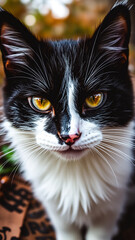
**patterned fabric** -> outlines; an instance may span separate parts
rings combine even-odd
[[[24,180],[19,177],[15,177],[13,181],[7,177],[2,177],[1,180],[0,203],[0,240],[18,240],[16,239],[25,240],[54,240],[55,236],[54,231],[46,214],[43,208],[39,202],[34,198],[31,192],[30,186]]]
[[[0,178],[0,240],[15,240],[19,239],[20,240],[56,240],[54,230],[47,215],[44,210],[42,206],[34,197],[31,190],[30,185],[21,178],[16,175],[13,180],[6,176]],[[128,208],[126,214],[125,212],[119,224],[119,232],[117,236],[112,240],[135,240],[135,204]],[[85,228],[83,232],[85,234]]]

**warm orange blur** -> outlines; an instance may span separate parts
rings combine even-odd
[[[78,0],[68,1],[71,2],[65,5],[69,13],[69,14],[64,17],[60,18],[54,16],[52,9],[50,9],[44,13],[38,8],[39,2],[38,0],[37,8],[31,8],[30,2],[36,2],[36,0],[31,1],[29,0],[1,0],[1,6],[12,13],[28,26],[34,34],[43,38],[75,38],[81,36],[92,35],[95,29],[102,20],[108,11],[115,1],[116,0]],[[135,59],[135,48],[133,43],[130,48],[130,68],[134,73]],[[0,81],[2,81],[4,75],[1,60],[0,63]],[[49,0],[45,0],[44,2],[49,2]],[[59,1],[61,0],[56,0]]]

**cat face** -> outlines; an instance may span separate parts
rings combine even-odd
[[[4,91],[4,106],[6,118],[13,128],[19,131],[31,131],[36,139],[36,144],[46,150],[52,151],[63,159],[79,159],[89,151],[93,147],[99,144],[103,139],[102,130],[107,127],[125,126],[129,123],[133,116],[133,98],[132,87],[128,71],[128,46],[130,34],[130,20],[128,8],[122,4],[112,9],[98,28],[92,38],[81,39],[77,40],[63,40],[57,41],[43,40],[39,41],[15,18],[6,11],[1,10],[0,15],[1,47],[4,67],[6,77]]]

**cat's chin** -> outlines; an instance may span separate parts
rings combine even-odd
[[[71,161],[79,160],[86,155],[87,155],[87,154],[89,151],[89,149],[77,150],[76,150],[69,148],[68,150],[62,151],[55,151],[55,153],[58,157],[62,159],[62,160]]]

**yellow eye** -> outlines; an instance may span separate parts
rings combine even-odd
[[[48,99],[37,97],[31,97],[29,98],[28,99],[29,103],[31,107],[35,110],[43,112],[45,112],[51,109],[51,105],[52,106],[50,101]]]
[[[97,107],[102,103],[103,99],[103,93],[97,93],[95,94],[90,96],[85,99],[85,101],[88,107],[92,108],[96,108]]]

